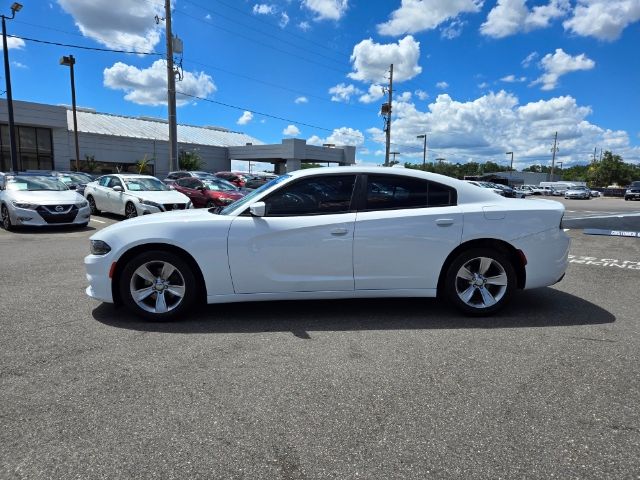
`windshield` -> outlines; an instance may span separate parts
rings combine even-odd
[[[244,197],[232,203],[216,213],[222,215],[227,215],[234,211],[238,208],[242,206],[246,205],[252,202],[254,198],[272,186],[286,180],[292,176],[290,175],[283,175],[272,180],[258,188],[254,190]]]
[[[69,190],[67,186],[56,178],[50,177],[31,176],[27,177],[18,176],[8,179],[6,189],[12,191],[62,191]]]
[[[66,173],[59,176],[58,178],[67,185],[72,184],[85,184],[92,181],[90,178],[85,176],[81,174],[73,173]]]
[[[167,191],[171,188],[159,180],[155,178],[139,177],[132,178],[125,178],[123,179],[127,189],[131,191]]]
[[[204,186],[207,190],[218,191],[238,191],[238,188],[232,184],[228,182],[223,180],[203,179],[202,182]]]

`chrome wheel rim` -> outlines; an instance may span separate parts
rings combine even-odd
[[[125,212],[125,216],[128,218],[132,218],[137,216],[137,212],[136,208],[133,204],[129,203],[126,205]]]
[[[130,281],[130,294],[136,305],[147,312],[160,314],[172,311],[182,303],[186,292],[186,287],[184,278],[180,271],[171,263],[164,261],[149,261],[138,267],[133,274]]]
[[[2,224],[5,229],[8,229],[10,226],[10,219],[8,209],[4,206],[3,205],[1,213],[2,219]]]
[[[504,268],[497,260],[487,257],[477,257],[467,261],[457,272],[455,281],[456,293],[462,302],[471,307],[479,309],[489,308],[497,304],[504,296],[507,290],[508,282],[508,278]]]

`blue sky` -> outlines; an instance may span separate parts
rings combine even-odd
[[[176,89],[201,98],[183,97],[177,113],[179,123],[220,126],[247,133],[269,144],[291,136],[313,143],[355,144],[359,163],[381,164],[384,160],[383,118],[377,114],[385,99],[381,96],[387,64],[394,63],[394,115],[392,127],[392,150],[399,151],[399,161],[422,162],[422,141],[415,137],[427,131],[429,159],[442,158],[452,162],[493,160],[507,165],[506,151],[513,151],[518,169],[531,164],[549,164],[554,132],[559,134],[558,160],[566,165],[588,161],[595,148],[615,151],[628,161],[640,162],[639,88],[640,0],[378,0],[276,0],[265,2],[237,0],[174,0],[173,31],[184,41],[183,76]],[[162,0],[69,0],[47,1],[23,0],[24,8],[7,24],[10,35],[90,47],[156,52],[161,55],[109,53],[9,39],[14,99],[55,104],[70,104],[69,71],[58,64],[60,56],[72,54],[76,57],[77,104],[114,114],[166,117],[163,22],[157,25],[154,16],[163,16]],[[8,14],[12,2],[2,1],[0,7]]]

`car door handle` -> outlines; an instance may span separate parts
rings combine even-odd
[[[453,219],[443,218],[442,219],[438,219],[435,221],[436,225],[441,226],[449,226],[453,224],[454,222],[454,220]]]
[[[338,236],[342,236],[347,234],[348,233],[348,229],[346,228],[336,228],[331,231],[331,235]]]

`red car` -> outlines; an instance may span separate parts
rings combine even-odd
[[[223,171],[215,173],[215,176],[223,179],[231,183],[240,188],[244,187],[247,180],[244,174],[237,172],[228,172]]]
[[[176,179],[173,188],[189,197],[195,207],[205,207],[210,208],[220,206],[225,206],[245,196],[245,193],[239,191],[235,186],[224,180],[220,179],[208,178],[202,179],[191,177]]]

